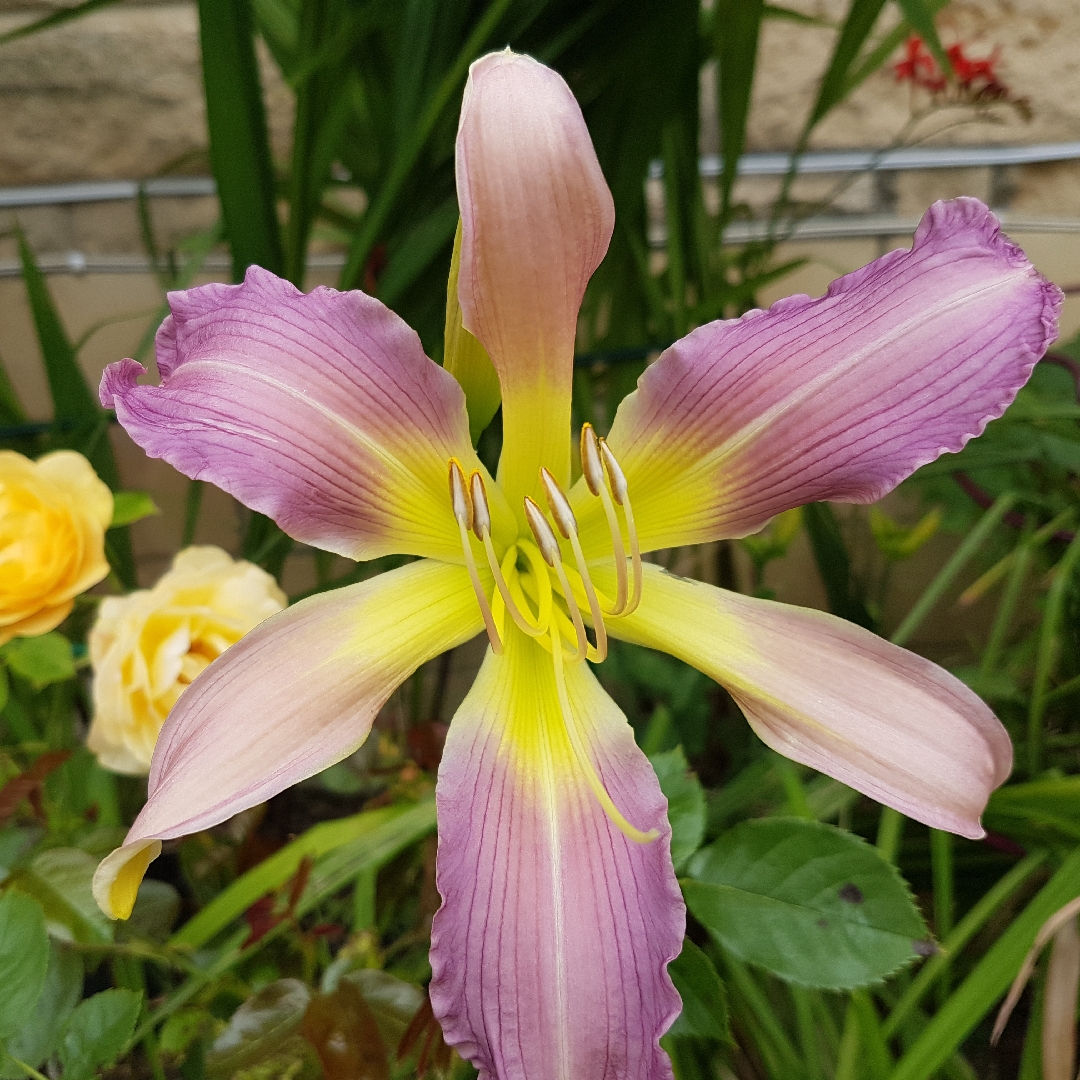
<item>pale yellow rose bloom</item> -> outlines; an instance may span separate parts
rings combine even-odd
[[[16,452],[0,450],[0,645],[17,636],[39,635],[54,629],[71,611],[75,597],[103,579],[110,569],[104,554],[104,535],[113,515],[113,496],[84,456],[73,451],[56,451],[34,461]]]
[[[123,774],[148,773],[154,746],[167,715],[187,686],[216,658],[260,622],[284,608],[288,600],[271,575],[247,561],[235,561],[219,547],[194,546],[177,553],[172,566],[152,589],[104,599],[88,640],[94,674],[93,689],[95,712],[87,743],[103,766]]]

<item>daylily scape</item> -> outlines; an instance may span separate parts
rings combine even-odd
[[[356,751],[391,692],[424,662],[484,631],[490,644],[474,685],[453,719],[438,776],[438,886],[443,901],[432,928],[430,998],[447,1040],[489,1080],[650,1080],[673,1075],[658,1041],[681,1007],[665,967],[681,948],[685,912],[671,862],[665,798],[623,715],[591,671],[614,637],[672,653],[725,685],[765,743],[926,824],[976,838],[987,797],[1010,773],[1013,753],[1005,729],[976,695],[937,666],[834,616],[739,595],[667,574],[642,556],[658,549],[749,535],[778,513],[813,500],[872,501],[941,452],[955,451],[1005,409],[1055,335],[1061,293],[1035,271],[983,204],[967,198],[932,206],[912,243],[835,282],[819,300],[797,295],[738,319],[704,325],[665,351],[622,403],[606,439],[585,424],[578,445],[581,475],[572,481],[571,382],[577,316],[587,282],[605,255],[614,225],[613,205],[576,100],[560,76],[530,58],[503,51],[475,62],[466,87],[456,148],[460,219],[446,368],[429,361],[412,329],[370,295],[319,288],[308,294],[254,266],[241,286],[210,285],[174,294],[156,342],[161,385],[138,385],[143,367],[127,359],[106,370],[100,397],[145,452],[226,490],[299,540],[357,560],[404,553],[417,560],[354,586],[310,597],[262,623],[194,680],[168,718],[153,755],[148,800],[122,846],[103,861],[94,882],[96,899],[113,918],[129,915],[142,876],[164,841],[213,826]],[[505,439],[496,477],[484,468],[471,443],[467,406],[482,397],[487,356],[497,374]]]

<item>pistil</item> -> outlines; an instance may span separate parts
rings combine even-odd
[[[563,652],[559,634],[553,623],[550,630],[556,689],[559,705],[568,739],[579,767],[595,797],[613,824],[630,839],[638,843],[648,843],[658,838],[658,830],[642,831],[631,824],[615,805],[603,782],[597,773],[581,735],[577,719],[572,710],[565,683]]]

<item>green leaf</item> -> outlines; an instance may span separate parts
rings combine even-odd
[[[49,943],[41,907],[29,897],[10,890],[0,896],[0,1040],[6,1039],[17,1032],[31,1019],[45,983],[49,961]]]
[[[853,0],[822,81],[817,98],[806,123],[801,143],[805,144],[805,139],[811,130],[846,94],[849,73],[884,6],[885,0]]]
[[[82,2],[71,7],[58,10],[33,22],[19,27],[0,36],[0,45],[16,39],[34,34],[54,27],[83,16],[93,11],[117,2],[119,0],[82,0]]]
[[[297,979],[285,978],[269,984],[238,1008],[231,1018],[227,1027],[216,1039],[206,1058],[207,1075],[225,1077],[264,1061],[278,1053],[298,1031],[312,995],[311,989]]]
[[[284,273],[284,259],[276,208],[275,182],[254,42],[253,18],[249,0],[198,0],[200,35],[212,169],[217,185],[226,234],[231,247],[233,280],[242,281],[248,265],[256,264],[278,274]]]
[[[0,361],[0,424],[9,425],[19,425],[27,422],[27,416],[20,402],[2,361]]]
[[[682,1011],[667,1033],[670,1038],[695,1037],[731,1043],[726,990],[714,966],[706,954],[686,937],[681,954],[668,965],[669,973],[683,1003]]]
[[[657,775],[661,789],[668,801],[668,815],[672,830],[671,843],[672,858],[676,872],[680,872],[689,859],[700,846],[704,838],[706,819],[706,806],[704,790],[696,776],[690,769],[681,746],[672,750],[652,755],[649,759]]]
[[[149,516],[161,513],[148,493],[136,491],[121,491],[114,493],[114,504],[113,515],[109,528],[115,528],[125,526]]]
[[[936,1075],[938,1070],[959,1047],[1004,993],[1021,966],[1023,959],[1044,922],[1080,893],[1080,848],[1073,851],[1050,880],[1023,911],[1004,931],[959,987],[954,991],[906,1051],[888,1080],[919,1080]]]
[[[833,827],[801,819],[771,819],[743,822],[692,858],[682,889],[691,912],[734,955],[799,985],[829,989],[851,989],[877,982],[926,950],[926,927],[900,875],[863,839]]]
[[[39,902],[45,913],[50,934],[62,940],[72,940],[85,944],[99,944],[113,941],[114,925],[99,909],[92,895],[91,884],[98,861],[86,852],[75,848],[55,848],[38,855],[28,866],[15,871],[12,877],[13,885]]]
[[[926,3],[926,0],[896,0],[903,13],[905,20],[924,42],[934,56],[942,72],[947,76],[952,75],[952,65],[940,41],[934,22],[934,5]]]
[[[280,887],[294,875],[305,857],[316,861],[309,888],[300,904],[302,910],[316,880],[321,881],[328,869],[333,875],[331,886],[343,872],[342,884],[349,879],[348,875],[357,866],[356,874],[390,857],[435,827],[434,800],[429,799],[417,804],[400,804],[368,811],[346,818],[320,823],[233,882],[171,938],[170,944],[200,947],[229,925],[261,897]],[[340,850],[343,854],[338,862],[332,857]]]
[[[832,613],[871,630],[877,630],[876,621],[868,610],[860,592],[859,585],[852,571],[850,558],[834,513],[828,503],[809,503],[802,507],[803,517],[816,563],[827,593],[829,609]]]
[[[35,1068],[39,1067],[54,1051],[64,1024],[82,997],[84,972],[82,962],[70,948],[50,940],[48,967],[42,991],[33,1014],[24,1026],[8,1042],[7,1051],[10,1056]],[[25,1073],[7,1061],[0,1061],[0,1079],[7,1080],[24,1077]]]
[[[109,989],[96,994],[80,1003],[66,1023],[58,1051],[64,1070],[64,1080],[84,1080],[94,1075],[97,1068],[111,1065],[125,1049],[132,1035],[141,1007],[141,995],[126,989]]]
[[[759,33],[764,12],[763,0],[718,0],[715,18],[716,37],[715,50],[719,65],[717,89],[723,171],[721,179],[722,219],[726,220],[739,159],[743,151],[756,63]]]
[[[34,637],[21,637],[12,639],[3,649],[2,656],[12,673],[30,682],[34,690],[40,690],[48,685],[74,677],[75,670],[70,641],[56,631]]]

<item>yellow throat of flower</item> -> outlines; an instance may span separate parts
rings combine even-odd
[[[579,539],[577,521],[565,492],[545,467],[539,473],[554,527],[536,502],[525,496],[524,511],[533,539],[516,537],[499,560],[491,535],[491,517],[485,482],[479,470],[467,477],[457,459],[448,460],[450,502],[459,530],[465,561],[494,653],[502,654],[508,615],[517,628],[551,654],[560,708],[574,754],[594,794],[611,820],[625,835],[638,842],[649,842],[658,836],[656,829],[645,833],[631,825],[615,806],[590,760],[566,691],[564,666],[584,661],[603,662],[609,650],[605,621],[630,615],[640,603],[643,581],[639,546],[625,477],[608,445],[585,423],[581,435],[581,459],[586,483],[593,496],[601,499],[610,529],[617,581],[616,598],[608,598],[594,587]],[[469,533],[481,544],[495,587],[490,600],[482,586]],[[617,508],[621,509],[630,545],[630,573]],[[555,528],[569,545],[574,565],[565,562]],[[583,607],[593,628],[595,643],[588,640]]]

